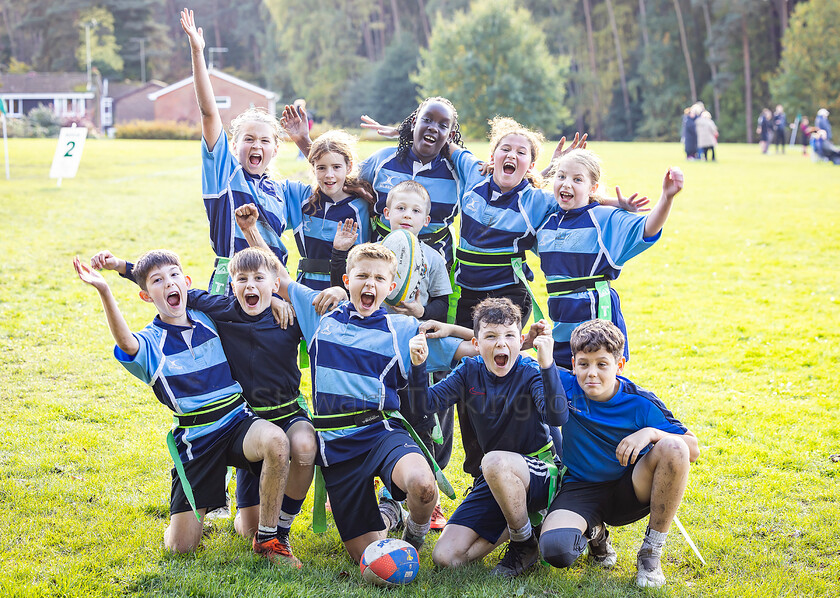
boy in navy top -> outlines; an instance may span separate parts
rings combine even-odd
[[[694,434],[678,421],[656,396],[619,375],[624,365],[622,332],[607,320],[591,320],[580,325],[572,334],[573,372],[560,369],[560,375],[568,401],[568,421],[563,427],[563,460],[567,469],[560,492],[552,503],[542,529],[540,547],[544,560],[556,567],[569,567],[589,544],[590,557],[602,567],[613,567],[617,555],[611,546],[605,525],[626,525],[651,515],[642,546],[637,555],[637,586],[658,587],[666,584],[660,563],[661,552],[687,483],[690,463],[699,457],[698,441]],[[552,417],[552,404],[546,404],[546,412]]]
[[[545,404],[553,404],[551,425],[562,425],[566,421],[567,409],[558,374],[553,362],[553,340],[546,329],[532,341],[538,352],[536,360],[519,354],[523,344],[520,309],[507,298],[487,298],[474,309],[474,345],[480,353],[478,357],[465,358],[447,378],[430,388],[425,398],[425,388],[418,389],[416,400],[434,411],[463,401],[471,417],[482,453],[481,471],[472,490],[451,517],[434,549],[433,558],[438,566],[457,567],[481,559],[509,538],[507,552],[491,574],[507,577],[517,576],[535,564],[539,557],[538,543],[528,515],[547,509],[556,486],[558,473],[553,444],[545,416]],[[412,362],[421,371],[426,353],[426,337],[419,335],[411,340]]]
[[[301,375],[296,363],[297,348],[302,337],[299,326],[276,322],[271,310],[272,293],[277,291],[279,271],[282,266],[270,250],[247,248],[237,253],[229,264],[234,296],[213,295],[199,289],[190,289],[187,296],[187,307],[203,312],[215,323],[234,378],[241,384],[246,402],[256,415],[279,426],[287,436],[290,447],[290,468],[278,525],[278,539],[291,550],[289,534],[292,523],[299,512],[312,480],[316,448],[314,431],[304,406],[305,402],[299,391]],[[259,505],[259,479],[245,469],[238,469],[236,488],[237,512],[233,527],[245,537],[253,536],[258,527]],[[116,271],[122,276],[137,283],[133,275],[133,264],[115,257],[108,251],[102,251],[91,259],[91,267]],[[338,288],[321,294],[336,303],[347,296]]]
[[[134,274],[141,288],[140,298],[158,308],[158,317],[138,334],[130,331],[104,278],[75,258],[74,266],[80,279],[98,290],[112,336],[116,340],[115,356],[133,375],[150,385],[159,401],[176,413],[168,443],[176,463],[172,472],[171,519],[164,535],[165,547],[176,552],[188,552],[195,549],[203,535],[202,518],[207,511],[224,504],[226,499],[225,476],[228,464],[247,469],[260,477],[259,531],[253,542],[254,551],[274,562],[285,562],[300,568],[300,562],[281,545],[276,536],[281,496],[289,470],[289,445],[284,433],[272,424],[254,417],[242,399],[240,385],[233,379],[213,322],[204,314],[187,308],[187,292],[192,281],[182,271],[178,257],[169,251],[150,251],[140,257],[134,268]]]

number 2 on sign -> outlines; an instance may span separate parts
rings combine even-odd
[[[65,154],[64,153],[64,157],[72,157],[71,153],[73,150],[75,146],[75,141],[68,141],[67,146],[67,150]]]

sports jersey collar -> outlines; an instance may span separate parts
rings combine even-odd
[[[190,324],[189,326],[180,326],[166,323],[161,319],[159,315],[156,315],[153,321],[154,325],[170,332],[176,332],[180,333],[182,331],[192,329],[196,327],[196,321],[190,316],[189,310],[185,313]]]
[[[417,157],[412,148],[409,148],[408,153],[408,158],[416,164],[414,165],[420,164],[419,168],[414,168],[414,174],[421,171],[426,170],[431,170],[443,159],[440,154],[436,156],[426,164],[423,164],[421,160]]]
[[[490,191],[490,201],[496,201],[502,199],[508,199],[516,195],[530,183],[525,177],[524,179],[514,188],[507,192],[503,193],[491,176],[489,181],[490,185],[489,187]],[[499,194],[494,199],[493,194]]]
[[[351,194],[347,197],[337,201],[324,194],[319,188],[318,193],[321,199],[321,205],[324,206],[328,204],[339,206],[350,202],[356,197]]]
[[[601,204],[594,202],[583,206],[569,210],[564,210],[560,207],[559,212],[565,215],[572,216],[576,216],[582,214],[591,209]]]
[[[368,316],[362,316],[356,309],[352,302],[348,301],[347,304],[347,309],[348,319],[353,318],[357,318],[363,320],[369,321],[376,318],[383,317],[387,314],[387,311],[382,307],[373,312]]]
[[[261,175],[255,175],[248,172],[242,167],[242,172],[245,177],[260,184],[261,184],[271,179],[270,178],[268,172],[266,172]]]

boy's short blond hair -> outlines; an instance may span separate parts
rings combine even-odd
[[[357,245],[350,250],[347,259],[346,270],[349,275],[356,262],[362,259],[381,260],[388,262],[390,272],[392,279],[396,277],[397,259],[393,251],[382,245],[377,243],[366,243]]]
[[[240,272],[254,272],[263,267],[270,272],[274,278],[280,277],[280,270],[283,266],[274,253],[265,249],[257,247],[250,247],[236,253],[229,263],[228,268],[231,276],[234,276]]]
[[[610,321],[599,319],[593,319],[579,325],[572,333],[570,343],[573,357],[580,352],[592,353],[603,348],[618,361],[623,355],[625,343],[624,335],[618,327]]]
[[[512,324],[516,325],[520,333],[522,328],[521,313],[520,307],[507,298],[504,297],[500,298],[489,298],[485,299],[475,306],[472,311],[474,336],[478,338],[480,328],[482,324],[498,324],[506,326]]]
[[[147,277],[152,270],[157,267],[173,265],[176,266],[184,272],[178,256],[173,251],[162,249],[146,251],[138,258],[132,269],[132,273],[137,283],[143,291],[147,291]]]
[[[414,193],[420,196],[424,201],[426,208],[426,215],[428,216],[431,211],[431,201],[430,196],[426,188],[420,183],[414,180],[407,180],[399,183],[392,188],[388,193],[386,200],[386,207],[391,208],[392,200],[398,193]]]

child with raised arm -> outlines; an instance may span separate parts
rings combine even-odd
[[[277,119],[263,109],[251,108],[234,118],[231,124],[231,140],[229,144],[223,127],[203,53],[205,45],[202,28],[196,27],[193,10],[183,9],[180,15],[180,23],[189,40],[196,96],[201,115],[202,133],[202,191],[210,228],[211,245],[217,257],[230,258],[236,252],[248,246],[240,230],[235,226],[233,213],[237,207],[247,203],[255,203],[259,209],[259,230],[267,245],[285,266],[287,251],[280,237],[287,227],[286,182],[273,182],[268,173],[269,165],[278,152],[281,130]]]
[[[187,294],[187,307],[201,312],[213,319],[234,378],[241,384],[246,403],[256,415],[280,427],[288,439],[290,450],[290,467],[278,525],[278,538],[291,554],[289,535],[292,523],[299,512],[312,481],[315,453],[315,436],[300,390],[300,373],[296,361],[298,345],[302,337],[299,327],[293,322],[276,322],[271,310],[272,293],[276,292],[281,265],[274,254],[265,249],[247,248],[235,254],[229,265],[234,296],[213,295],[201,290],[190,289]],[[234,526],[237,532],[246,537],[253,536],[258,527],[259,505],[259,479],[246,469],[237,469],[236,498],[237,511]],[[94,255],[90,264],[95,269],[115,270],[122,276],[135,282],[134,265],[116,257],[107,250]],[[336,303],[347,296],[334,289],[321,295]]]
[[[100,296],[111,333],[116,342],[115,357],[133,375],[150,385],[158,400],[175,413],[173,427],[168,437],[168,444],[175,463],[171,476],[170,523],[163,536],[166,548],[175,552],[188,552],[195,549],[202,537],[204,516],[207,511],[226,504],[226,472],[229,465],[249,470],[260,479],[258,529],[253,541],[253,551],[277,563],[288,563],[300,569],[301,564],[277,539],[277,528],[282,496],[289,469],[289,447],[287,439],[280,428],[253,415],[242,398],[242,388],[233,378],[213,321],[203,313],[187,308],[187,296],[191,281],[182,271],[178,257],[170,251],[157,250],[142,254],[132,271],[141,288],[140,299],[154,304],[158,313],[153,322],[136,334],[129,329],[104,278],[75,258],[74,267],[80,279],[95,288]]]
[[[449,297],[452,292],[448,270],[442,256],[427,244],[420,241],[425,264],[416,295],[410,299],[395,306],[385,305],[387,312],[412,316],[422,320],[446,321]],[[417,236],[430,219],[431,199],[425,188],[416,180],[406,180],[393,187],[389,193],[383,215],[387,220],[391,230],[404,229]],[[434,415],[416,410],[405,392],[400,395],[402,413],[414,429],[441,469],[445,469],[451,457],[454,427],[454,409],[450,407]],[[342,285],[341,277],[344,273],[347,252],[357,238],[352,223],[345,222],[336,234],[333,249],[333,259],[339,263],[331,265],[333,273],[332,285]],[[432,530],[442,530],[446,521],[439,503],[435,508],[432,519]],[[436,426],[440,433],[438,441],[433,440]]]
[[[690,464],[699,457],[698,438],[676,418],[655,395],[620,376],[625,363],[623,355],[624,338],[620,330],[609,321],[597,319],[582,323],[572,334],[573,371],[559,370],[568,403],[568,422],[562,426],[563,463],[567,467],[559,493],[552,503],[543,525],[539,543],[543,559],[555,567],[570,567],[589,544],[590,559],[597,565],[608,568],[616,564],[616,552],[611,546],[606,525],[624,526],[649,516],[648,528],[637,556],[636,584],[641,587],[659,587],[666,584],[660,561],[667,535],[686,488]],[[554,404],[545,403],[549,418],[563,415],[553,411]]]
[[[320,317],[311,306],[315,292],[295,282],[281,271],[279,292],[293,304],[314,365],[314,423],[320,447],[315,461],[321,467],[335,522],[346,549],[357,563],[369,543],[383,538],[392,517],[379,511],[372,479],[377,475],[396,500],[406,500],[409,510],[402,537],[418,548],[423,544],[437,496],[434,476],[424,455],[407,431],[396,411],[399,407],[398,390],[407,384],[410,371],[409,340],[418,333],[419,321],[411,317],[386,313],[381,304],[394,287],[396,258],[389,249],[377,244],[361,244],[350,252],[344,282],[349,287],[350,301]],[[471,353],[472,349],[455,339],[436,339],[431,347],[432,369],[448,369],[459,355]],[[243,230],[251,243],[259,245],[258,232],[253,227]]]
[[[448,264],[453,263],[451,226],[458,213],[459,183],[449,160],[450,144],[455,147],[462,145],[456,110],[450,101],[441,97],[428,97],[396,128],[384,127],[367,117],[362,117],[362,127],[375,129],[385,136],[399,136],[398,147],[379,150],[360,164],[360,177],[374,186],[377,196],[374,208],[373,228],[371,240],[379,240],[387,236],[391,229],[384,214],[389,191],[397,184],[406,180],[416,180],[426,188],[431,198],[430,221],[422,227],[419,238],[440,253]],[[306,124],[306,111],[286,106],[281,121],[292,139],[304,153],[308,153],[311,142]]]
[[[568,414],[565,399],[553,361],[552,340],[544,320],[544,331],[532,341],[537,351],[537,360],[520,355],[523,340],[520,309],[505,298],[487,298],[474,309],[474,344],[480,356],[465,358],[447,378],[428,389],[419,389],[417,400],[433,411],[463,401],[471,416],[482,452],[481,472],[470,492],[451,517],[434,549],[433,559],[439,566],[458,567],[483,558],[501,543],[509,539],[505,555],[491,573],[503,577],[519,576],[539,560],[538,542],[528,514],[546,511],[558,483],[558,465],[546,418],[546,404],[553,404],[550,425],[564,425]],[[425,359],[426,339],[422,334],[412,339],[412,362],[417,369]]]
[[[617,293],[609,283],[618,277],[627,261],[650,247],[660,238],[662,228],[668,217],[675,197],[684,186],[683,173],[676,167],[665,172],[660,200],[646,217],[640,217],[610,206],[602,205],[598,194],[601,177],[600,160],[591,150],[575,149],[555,161],[553,187],[556,211],[542,224],[536,235],[542,268],[547,280],[549,318],[554,322],[555,362],[568,369],[573,364],[569,341],[572,332],[580,323],[597,317],[609,320],[616,324],[626,338],[626,328]],[[629,348],[624,344],[624,360],[629,359]]]

